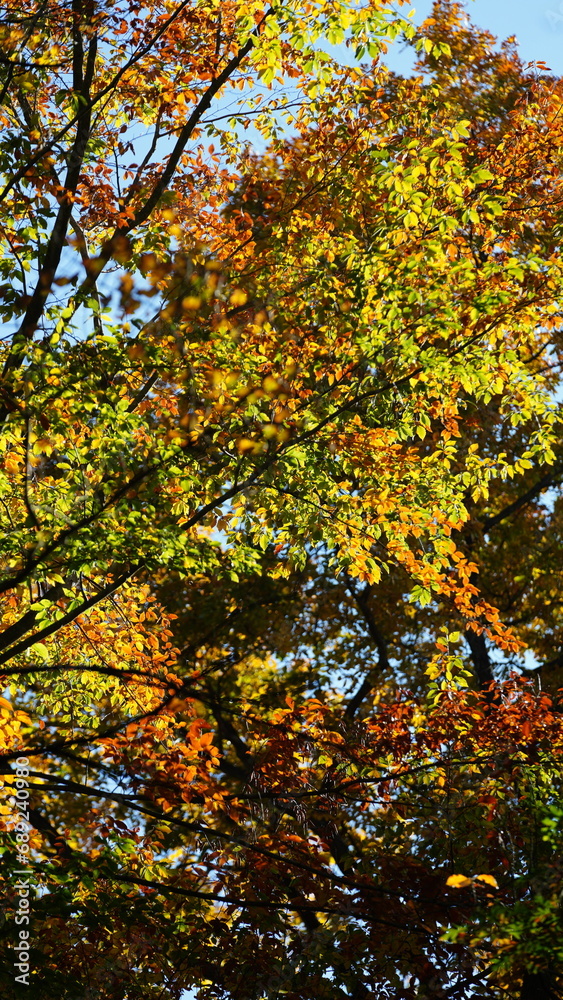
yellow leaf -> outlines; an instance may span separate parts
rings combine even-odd
[[[447,880],[446,885],[456,888],[463,888],[468,886],[472,884],[472,879],[462,875],[451,875]]]
[[[33,448],[35,453],[44,453],[51,456],[53,450],[53,446],[51,442],[46,438],[40,438],[35,441]]]
[[[249,438],[245,437],[241,437],[237,439],[236,444],[237,450],[242,454],[252,451],[252,452],[256,453],[256,442]]]
[[[190,295],[183,298],[182,303],[182,307],[184,310],[195,311],[200,307],[201,303],[201,299],[197,296]]]
[[[230,304],[233,306],[243,306],[247,301],[247,294],[241,289],[235,289],[230,297]]]
[[[18,473],[20,469],[20,459],[17,457],[8,457],[5,462],[5,467],[9,473]]]
[[[498,884],[496,879],[492,876],[487,874],[483,874],[475,876],[476,880],[483,882],[495,888],[498,888]]]

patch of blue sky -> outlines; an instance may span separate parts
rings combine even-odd
[[[534,5],[525,0],[467,0],[465,5],[468,16],[475,25],[488,30],[500,40],[515,35],[521,56],[525,62],[543,61],[555,74],[563,74],[563,0],[542,0]],[[412,50],[406,48],[399,43],[394,43],[385,61],[395,72],[406,73],[412,68],[413,62]],[[413,19],[417,25],[431,14],[433,0],[416,0],[413,4],[415,11]]]

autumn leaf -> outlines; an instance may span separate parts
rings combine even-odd
[[[465,888],[472,885],[472,879],[462,875],[455,874],[448,877],[446,884],[447,885],[454,888]]]

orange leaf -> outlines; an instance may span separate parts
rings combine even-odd
[[[498,889],[498,883],[496,879],[492,876],[487,874],[475,875],[475,879],[486,884],[491,886]]]
[[[464,888],[472,884],[472,879],[462,875],[455,874],[448,877],[446,884],[451,887],[458,888]]]

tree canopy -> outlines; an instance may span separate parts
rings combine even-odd
[[[563,996],[562,878],[563,649],[561,367],[563,85],[544,64],[523,65],[513,39],[501,43],[471,24],[460,3],[439,0],[421,28],[387,0],[169,0],[138,5],[127,0],[28,0],[0,14],[0,364],[1,672],[2,996],[43,1000],[346,1000],[556,999]],[[386,69],[385,52],[395,39],[411,45],[418,61],[408,78]],[[29,972],[16,979],[13,962],[18,934],[29,951]],[[28,920],[21,919],[22,876],[30,883]],[[30,804],[22,823],[17,793]]]

